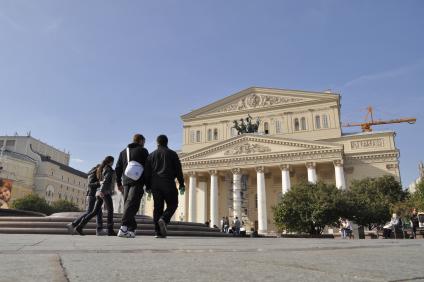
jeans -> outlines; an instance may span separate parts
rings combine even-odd
[[[161,218],[168,224],[172,217],[178,207],[178,192],[176,187],[175,182],[159,181],[153,181],[152,189],[152,193],[154,201],[154,205],[153,218],[155,225],[155,230],[159,235],[160,231],[158,222]],[[166,208],[164,211],[164,205],[166,202]]]
[[[81,215],[72,222],[72,224],[74,227],[78,225],[83,219],[86,216],[92,212],[94,208],[96,200],[96,197],[94,196],[87,196],[86,199],[86,212]],[[99,230],[103,229],[102,209],[101,208],[97,214],[96,221],[98,231]]]
[[[98,197],[96,197],[96,199],[93,210],[82,219],[78,226],[79,227],[83,228],[93,217],[97,215],[99,211],[101,211],[103,203],[105,203],[107,210],[108,213],[107,218],[107,226],[108,230],[113,230],[113,205],[112,198],[110,194],[106,194],[105,196],[104,194],[104,198]]]
[[[144,191],[142,187],[138,186],[124,186],[124,210],[122,218],[122,225],[127,226],[129,231],[135,231],[137,227],[135,216],[139,209],[141,201]]]

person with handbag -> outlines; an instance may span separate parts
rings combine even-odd
[[[97,177],[100,183],[95,195],[96,199],[93,210],[81,220],[81,221],[76,227],[74,231],[81,235],[84,235],[83,230],[85,226],[93,217],[97,215],[102,208],[104,202],[107,209],[107,236],[117,236],[113,228],[114,224],[113,219],[113,206],[112,195],[114,190],[115,184],[115,173],[112,167],[115,159],[111,156],[107,156],[102,162],[100,166],[97,169]]]
[[[142,197],[144,193],[143,186],[144,188],[144,178],[143,174],[146,161],[149,154],[146,148],[144,148],[145,140],[144,136],[140,134],[135,134],[133,138],[133,142],[130,144],[120,153],[115,169],[117,177],[117,183],[119,191],[123,192],[124,196],[124,208],[121,227],[118,232],[118,237],[130,238],[134,238],[136,234],[136,230],[137,226],[135,216],[139,209]]]
[[[178,193],[175,180],[176,178],[178,181],[180,194],[183,195],[185,191],[185,186],[181,163],[176,152],[168,148],[168,138],[164,135],[157,136],[157,149],[148,156],[145,171],[146,189],[153,194],[154,206],[153,217],[155,225],[155,238],[166,238],[167,234],[167,226],[169,223],[178,206]],[[164,211],[164,205],[166,202],[166,208]]]

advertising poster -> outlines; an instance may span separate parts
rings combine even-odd
[[[7,209],[9,209],[10,202],[12,194],[12,190],[13,182],[12,180],[0,178],[0,208]]]

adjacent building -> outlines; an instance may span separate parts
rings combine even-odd
[[[0,171],[0,178],[4,179],[12,183],[12,190],[11,197],[9,204],[14,200],[30,193],[36,193],[47,200],[50,203],[56,200],[62,199],[70,201],[76,204],[79,208],[84,208],[85,204],[86,184],[87,175],[84,173],[69,166],[70,155],[28,135],[29,136],[0,136],[0,165],[2,168]]]

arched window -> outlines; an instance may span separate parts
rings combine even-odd
[[[212,129],[208,129],[207,138],[208,141],[211,141],[212,139]]]
[[[322,118],[323,128],[329,128],[328,117],[327,115],[322,115]]]
[[[276,120],[275,123],[275,131],[277,134],[281,133],[281,122],[280,120]]]
[[[319,115],[315,116],[315,125],[316,129],[320,129],[321,127],[321,119]]]
[[[190,143],[195,143],[195,131],[191,131],[190,134]]]
[[[213,138],[214,140],[218,140],[218,130],[216,127],[213,132]]]
[[[303,117],[301,119],[301,130],[306,130],[306,119],[307,118]]]
[[[269,134],[269,126],[268,122],[265,122],[264,125],[264,132],[265,134]]]
[[[213,136],[212,135],[212,129],[208,129],[208,141],[212,141]]]
[[[300,129],[299,119],[297,118],[295,118],[294,123],[294,129],[295,131],[299,131]]]
[[[196,142],[201,142],[201,133],[198,129],[198,131],[196,131]]]

